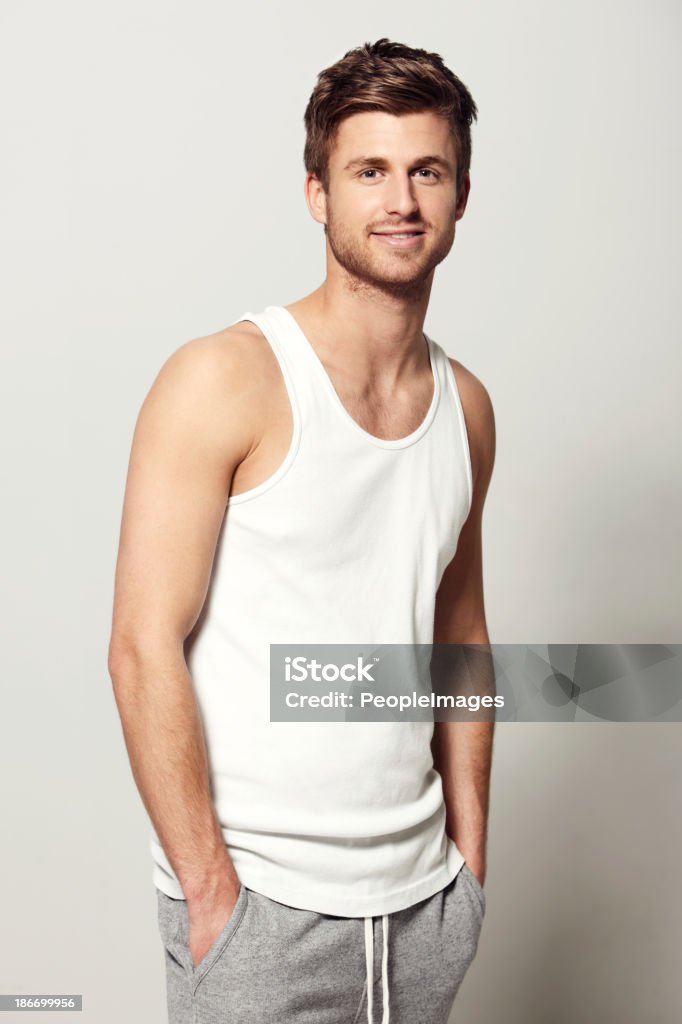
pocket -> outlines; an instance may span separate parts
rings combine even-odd
[[[471,870],[465,861],[461,870],[464,876],[467,880],[476,894],[478,900],[481,908],[481,913],[484,914],[486,907],[486,896],[483,888],[479,880],[472,870]]]
[[[466,864],[463,865],[445,890],[442,942],[444,961],[448,969],[448,977],[453,987],[452,996],[453,998],[464,976],[476,954],[484,920],[484,901],[481,897],[482,888]]]
[[[237,931],[244,917],[248,901],[248,890],[244,884],[240,883],[239,895],[231,914],[220,932],[198,965],[194,964],[189,945],[189,918],[186,900],[174,900],[162,893],[159,894],[160,906],[160,930],[168,949],[182,964],[189,976],[194,989],[208,972],[220,958]]]
[[[180,926],[180,918],[185,900],[171,897],[157,887],[158,929],[164,946],[170,948],[176,943]]]

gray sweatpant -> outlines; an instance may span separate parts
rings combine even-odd
[[[238,900],[225,927],[199,965],[193,964],[188,943],[188,918],[186,901],[172,899],[157,889],[159,928],[165,952],[169,1024],[365,1024],[447,1024],[454,998],[476,951],[485,911],[485,894],[466,863],[446,888],[404,910],[373,918],[346,918],[294,908],[271,899],[242,885]]]

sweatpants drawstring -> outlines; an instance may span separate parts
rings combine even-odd
[[[368,1024],[373,1024],[373,965],[374,961],[373,938],[373,917],[364,917],[367,984],[367,1016]],[[388,937],[389,931],[388,914],[382,915],[383,937],[382,960],[382,999],[383,1003],[382,1024],[390,1024],[389,1007],[388,962]]]

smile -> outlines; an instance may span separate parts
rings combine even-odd
[[[373,237],[377,238],[384,243],[399,248],[409,248],[414,247],[419,244],[424,235],[424,232],[397,232],[395,233],[373,233]]]

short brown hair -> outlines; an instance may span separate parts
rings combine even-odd
[[[478,109],[468,89],[443,62],[440,55],[382,38],[373,44],[368,43],[347,52],[344,57],[320,73],[304,114],[306,133],[304,160],[306,171],[316,175],[327,193],[329,189],[329,157],[340,123],[353,114],[369,111],[382,111],[396,115],[432,111],[446,118],[452,130],[457,154],[457,176],[456,185],[458,194],[471,162],[471,123],[477,119]]]

